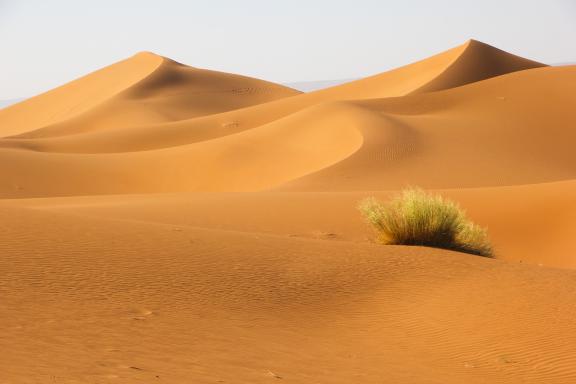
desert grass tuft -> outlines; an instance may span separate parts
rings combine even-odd
[[[410,188],[403,191],[389,202],[383,203],[373,198],[368,198],[360,202],[359,209],[368,222],[374,227],[378,235],[378,241],[385,244],[426,246],[447,249],[488,257],[493,257],[493,251],[485,229],[471,222],[458,204],[439,195],[430,194],[418,188]]]

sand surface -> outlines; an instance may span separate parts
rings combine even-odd
[[[0,383],[439,383],[576,383],[576,151],[575,66],[549,67],[472,40],[463,45],[402,68],[307,94],[262,80],[190,67],[151,53],[141,53],[44,94],[0,111],[0,323]],[[474,221],[488,228],[496,253],[496,260],[424,247],[377,245],[355,206],[367,195],[385,199],[406,185],[418,185],[456,200]]]

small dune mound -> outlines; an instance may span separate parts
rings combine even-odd
[[[453,250],[488,257],[492,256],[493,252],[487,236],[486,230],[469,221],[464,212],[457,204],[438,195],[429,194],[420,189],[412,188],[403,191],[396,197],[388,203],[384,204],[373,198],[369,198],[362,201],[358,207],[367,220],[378,232],[378,240],[384,244],[399,245],[419,245]]]

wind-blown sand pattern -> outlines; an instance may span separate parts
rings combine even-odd
[[[0,340],[0,383],[404,383],[576,383],[576,143],[576,66],[551,67],[472,41],[414,64],[360,80],[309,93],[246,77],[190,67],[151,53],[141,53],[44,94],[0,110]],[[383,199],[410,184],[434,190],[460,203],[474,221],[488,228],[496,253],[496,260],[432,248],[376,245],[355,206],[367,195]]]

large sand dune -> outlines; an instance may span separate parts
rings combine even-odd
[[[572,383],[576,381],[576,326],[573,320],[576,285],[576,120],[575,101],[576,66],[548,67],[473,40],[446,52],[382,74],[306,94],[262,80],[190,67],[151,53],[141,53],[44,94],[0,111],[0,340],[0,383],[262,383],[280,380],[289,383]],[[497,255],[495,260],[430,248],[376,245],[356,209],[357,202],[368,195],[384,199],[409,184],[432,189],[458,202],[473,220],[488,228]]]
[[[565,180],[576,177],[576,153],[573,149],[576,133],[571,127],[576,115],[573,104],[576,100],[571,85],[576,79],[576,67],[548,67],[514,73],[448,90],[398,98],[324,102],[261,125],[215,138],[198,141],[210,133],[203,130],[204,118],[197,133],[195,125],[147,128],[143,130],[68,136],[46,140],[6,139],[0,142],[0,169],[7,182],[0,190],[5,197],[32,197],[58,195],[194,191],[258,191],[273,188],[322,191],[396,189],[411,183],[433,188],[497,186]]]
[[[189,67],[166,58],[149,53],[141,53],[128,60],[135,63],[143,56],[161,63],[135,83],[91,109],[71,118],[31,131],[24,132],[17,137],[28,138],[63,136],[100,130],[114,130],[181,120],[228,111],[298,94],[299,92],[286,87],[260,80],[242,76]],[[88,81],[93,74],[82,81]],[[48,98],[48,94],[40,97]]]

